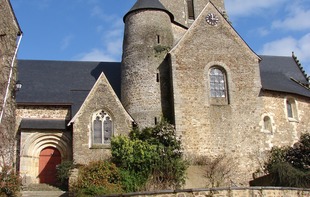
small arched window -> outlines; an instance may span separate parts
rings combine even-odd
[[[289,120],[293,120],[297,121],[298,119],[298,114],[295,100],[292,98],[287,98],[286,101],[286,106],[287,116]]]
[[[227,97],[227,92],[226,77],[225,72],[222,68],[218,67],[212,67],[210,70],[209,74],[210,84],[210,92],[211,98],[223,98]]]
[[[113,135],[113,123],[111,118],[109,114],[106,112],[102,110],[93,115],[92,126],[92,144],[98,144],[96,145],[105,144],[110,144],[111,140],[111,138]]]
[[[271,118],[269,116],[265,116],[263,120],[264,124],[264,130],[266,130],[272,132],[272,127]]]

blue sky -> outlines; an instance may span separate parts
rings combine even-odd
[[[19,59],[65,60],[113,61],[120,61],[121,57],[123,34],[123,22],[122,17],[132,6],[136,0],[22,0],[11,0],[12,5],[17,18],[24,33],[18,56]],[[256,1],[252,0],[226,0],[226,9],[234,27],[253,50],[260,55],[273,55],[290,56],[293,50],[297,56],[309,75],[310,72],[310,0],[260,0]]]

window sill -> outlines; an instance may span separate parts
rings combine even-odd
[[[288,121],[290,122],[294,122],[299,123],[299,121],[295,118],[288,117]]]
[[[263,129],[262,131],[261,129],[261,133],[270,134],[272,135],[273,133],[273,131]]]
[[[221,97],[215,98],[216,97],[210,99],[210,104],[213,105],[221,106],[228,105],[228,102],[226,97]]]
[[[111,144],[94,144],[92,145],[91,145],[90,149],[111,149]]]

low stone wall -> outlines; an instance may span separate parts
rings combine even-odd
[[[170,190],[151,192],[129,193],[127,194],[105,195],[105,197],[125,197],[129,196],[146,197],[310,197],[310,189],[300,188],[290,188],[268,187],[250,187],[248,188],[225,188],[203,189],[197,189],[175,190]]]

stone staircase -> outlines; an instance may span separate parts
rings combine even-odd
[[[69,193],[67,191],[63,191],[60,189],[56,187],[50,185],[44,184],[30,184],[29,186],[25,187],[22,188],[21,195],[23,197],[69,197]]]

